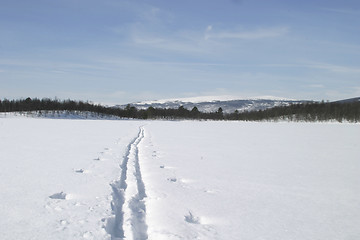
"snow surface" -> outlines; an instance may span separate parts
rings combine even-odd
[[[259,123],[237,122],[193,121],[66,120],[8,117],[0,119],[0,181],[0,233],[1,239],[228,239],[299,239],[355,240],[360,239],[360,194],[359,190],[360,180],[360,129],[358,124],[318,123]]]
[[[138,131],[138,126],[143,123],[132,121],[55,120],[51,119],[13,118],[0,118],[0,151],[1,155],[0,182],[1,191],[0,196],[0,233],[1,239],[107,239],[109,234],[105,230],[106,220],[112,215],[110,205],[111,199],[111,188],[109,184],[120,176],[119,162],[122,158],[128,143]]]

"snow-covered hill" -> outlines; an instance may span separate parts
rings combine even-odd
[[[356,98],[345,99],[336,101],[334,102],[341,103],[349,103],[360,102],[360,97],[354,97]]]
[[[247,111],[251,111],[262,110],[273,107],[278,106],[286,106],[290,104],[306,102],[307,101],[302,101],[268,96],[256,97],[245,99],[239,99],[238,97],[228,96],[210,96],[206,97],[183,98],[175,99],[167,99],[163,100],[147,101],[133,103],[129,104],[139,109],[146,109],[150,106],[156,108],[177,108],[182,106],[187,109],[191,110],[195,105],[201,112],[212,112],[217,111],[221,107],[225,113],[231,113],[236,110],[240,112]],[[127,105],[121,105],[117,107],[123,108]]]

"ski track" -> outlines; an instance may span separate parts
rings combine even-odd
[[[138,135],[127,146],[125,155],[120,166],[121,170],[120,179],[111,183],[112,191],[112,198],[111,207],[115,217],[109,218],[107,222],[106,230],[111,236],[112,240],[128,239],[143,240],[148,239],[146,219],[146,208],[144,200],[146,196],[145,189],[145,185],[142,178],[139,160],[139,152],[138,145],[144,137],[144,128],[140,127]]]

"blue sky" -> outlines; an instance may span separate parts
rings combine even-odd
[[[241,97],[269,95],[296,99],[333,100],[360,96],[360,2],[348,0],[305,0],[301,1],[253,0],[184,0],[180,1],[162,0],[0,0],[0,99],[5,98],[45,97],[66,99],[87,100],[108,104],[125,103],[144,100],[212,95],[235,95]]]

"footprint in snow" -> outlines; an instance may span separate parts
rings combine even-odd
[[[109,148],[104,148],[104,151],[100,152],[101,155],[112,154],[111,151],[111,149]]]
[[[191,212],[190,210],[189,213],[190,214],[183,216],[185,217],[185,221],[192,224],[198,224],[200,223],[200,219],[199,218],[194,216]]]
[[[68,221],[63,219],[64,220],[60,220],[60,224],[64,226],[69,224],[69,222]]]
[[[168,178],[167,180],[171,182],[176,182],[177,180],[178,179],[174,177],[172,178]]]
[[[49,198],[54,199],[62,199],[62,200],[66,199],[66,193],[62,192],[58,192],[60,193],[56,193],[50,196],[49,197]]]

